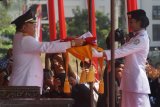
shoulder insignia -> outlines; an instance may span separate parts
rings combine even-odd
[[[140,43],[140,40],[138,39],[136,39],[133,43],[136,45]]]

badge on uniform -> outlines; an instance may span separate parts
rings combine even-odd
[[[139,44],[140,42],[139,38],[138,40],[137,38],[134,42],[135,45]]]

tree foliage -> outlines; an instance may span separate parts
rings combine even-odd
[[[6,8],[10,7],[11,3],[11,0],[1,0],[3,5],[6,7],[4,8]]]
[[[66,19],[67,27],[67,32],[68,36],[73,36],[80,35],[88,31],[89,31],[89,27],[88,14],[88,10],[84,9],[85,10],[79,10],[81,9],[77,8],[73,10],[74,17],[72,18],[68,18]],[[107,15],[105,15],[101,12],[96,12],[96,27],[97,35],[98,45],[102,47],[105,47],[105,38],[107,37],[110,27],[110,21]]]
[[[87,18],[88,20],[88,15],[87,10],[82,10],[81,12],[79,8],[73,10],[74,17],[72,18],[70,18],[66,19],[67,27],[67,32],[69,36],[81,35],[82,34],[87,31],[88,31],[89,27],[88,26],[89,24]]]
[[[13,35],[15,31],[14,27],[10,25],[11,19],[11,17],[6,13],[8,13],[6,8],[3,6],[1,2],[0,3],[0,12],[1,10],[0,15],[0,20],[1,18],[0,23],[0,35]]]
[[[11,20],[11,17],[7,14],[8,12],[8,8],[5,7],[3,3],[4,2],[0,2],[0,51],[1,49],[0,53],[0,57],[2,57],[5,53],[6,55],[7,50],[12,47],[12,38],[15,31],[15,27],[10,24]]]
[[[10,18],[7,13],[7,11],[5,7],[3,6],[1,2],[0,3],[0,11],[1,9],[0,16],[0,20],[1,18],[0,23],[0,30],[1,30],[6,27],[7,27],[10,22],[11,19]]]

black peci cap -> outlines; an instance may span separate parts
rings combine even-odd
[[[29,22],[34,23],[36,22],[35,17],[32,12],[30,8],[28,11],[27,11],[22,15],[17,18],[13,21],[12,20],[11,24],[15,24],[17,26],[15,27],[20,27],[21,26],[25,23]]]
[[[136,9],[138,10],[134,10],[127,13],[128,17],[128,18],[133,19],[139,19],[139,17],[146,17],[146,12],[145,11],[141,9]]]

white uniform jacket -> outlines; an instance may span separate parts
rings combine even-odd
[[[30,36],[23,36],[23,33],[18,32],[14,37],[13,44],[13,68],[11,76],[9,83],[10,86],[38,86],[42,88],[43,82],[43,70],[41,61],[40,57],[40,53],[43,52],[48,53],[52,53],[65,52],[67,48],[70,48],[71,46],[70,42],[61,42],[57,41],[49,42],[40,42],[36,41],[34,37]]]
[[[125,63],[124,71],[122,75],[121,86],[120,86],[123,91],[133,92],[140,93],[150,93],[150,89],[148,79],[146,75],[145,66],[145,65],[149,50],[149,38],[146,30],[142,30],[138,32],[136,32],[138,35],[130,39],[129,42],[126,43],[121,47],[115,50],[115,58],[118,58],[125,57]],[[111,58],[111,52],[110,50],[106,50],[105,52],[108,60],[112,59]]]

